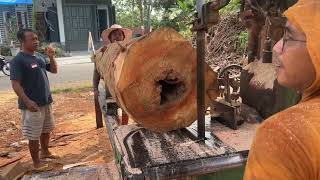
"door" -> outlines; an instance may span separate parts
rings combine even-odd
[[[46,13],[47,18],[50,23],[49,25],[48,23],[48,38],[49,42],[60,42],[59,28],[57,12],[57,8],[55,7],[49,7],[47,12]]]
[[[95,33],[94,22],[94,6],[74,5],[66,5],[64,8],[64,19],[65,27],[66,45],[72,50],[83,50],[87,48],[88,40],[88,33],[89,31],[93,32],[94,35]],[[93,37],[94,39],[95,41],[95,37]]]
[[[107,28],[108,28],[108,19],[107,10],[102,9],[98,9],[98,13],[99,33],[98,31],[99,37],[101,37],[101,33]]]

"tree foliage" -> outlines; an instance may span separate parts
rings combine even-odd
[[[165,26],[172,27],[181,32],[187,31],[191,28],[189,24],[190,24],[193,18],[193,14],[195,13],[195,0],[179,0],[175,1],[169,0],[113,0],[116,7],[117,23],[127,27],[138,27],[143,26],[147,27],[148,21],[151,22],[151,26],[154,28]]]
[[[17,20],[16,16],[12,16],[9,21],[5,25],[7,31],[6,38],[6,42],[8,45],[12,45],[11,42],[14,43],[17,43],[18,41],[17,37],[16,35],[19,29],[17,24]],[[14,45],[16,44],[12,44]]]
[[[113,0],[114,5],[115,3],[116,9],[117,23],[123,26],[128,27],[139,27],[141,26],[148,27],[148,21],[154,29],[162,26],[172,27],[187,37],[191,35],[191,24],[194,18],[196,11],[196,0],[132,0]],[[222,11],[224,12],[237,11],[240,9],[240,0],[232,0],[229,5],[225,7]]]
[[[236,12],[240,12],[241,2],[241,0],[231,0],[229,4],[220,11],[222,13],[227,13],[231,12],[232,13]]]

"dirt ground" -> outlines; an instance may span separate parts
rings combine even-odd
[[[75,91],[56,91],[59,93],[53,94],[54,101],[53,106],[53,110],[55,119],[56,127],[52,135],[51,143],[51,151],[61,157],[60,159],[51,161],[48,163],[57,171],[61,170],[64,165],[67,165],[82,162],[87,162],[85,166],[94,165],[99,165],[108,163],[113,160],[113,153],[105,127],[96,131],[93,98],[93,93],[90,88],[82,88]],[[12,92],[0,92],[0,166],[5,163],[15,158],[23,157],[20,161],[22,162],[25,168],[29,170],[31,166],[31,158],[28,151],[27,142],[22,135],[20,121],[20,112],[17,108],[17,96]]]

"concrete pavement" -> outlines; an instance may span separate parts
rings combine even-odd
[[[86,56],[81,55],[83,56],[77,56],[61,58],[57,58],[57,61],[59,66],[59,70],[58,74],[54,74],[48,73],[48,75],[51,86],[54,86],[63,83],[75,82],[84,81],[90,81],[92,80],[94,64],[92,63],[89,55],[84,55]],[[11,90],[11,85],[10,78],[6,76],[0,72],[0,91],[2,91]]]
[[[79,55],[81,56],[65,57],[61,58],[57,58],[57,61],[59,65],[65,65],[76,64],[80,64],[91,63],[91,56],[87,55]]]

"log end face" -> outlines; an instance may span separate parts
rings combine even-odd
[[[196,52],[189,42],[185,40],[182,36],[172,29],[168,28],[163,28],[133,42],[128,46],[128,50],[124,52],[120,52],[117,47],[110,46],[101,58],[104,60],[99,62],[101,71],[110,90],[122,107],[133,119],[144,127],[159,132],[164,132],[178,129],[186,127],[192,124],[197,119],[196,98]],[[213,87],[216,77],[209,67],[206,77],[206,91]],[[207,105],[209,105],[209,96],[207,93],[206,100]],[[217,95],[214,91],[213,96]]]

